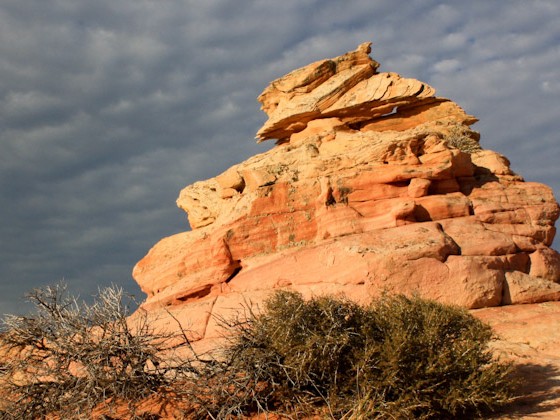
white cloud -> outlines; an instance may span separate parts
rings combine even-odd
[[[433,65],[433,70],[437,73],[452,73],[456,72],[461,68],[461,64],[459,60],[455,59],[445,59],[439,61]]]

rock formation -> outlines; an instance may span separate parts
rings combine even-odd
[[[258,142],[276,138],[276,147],[234,166],[214,178],[185,187],[176,203],[187,212],[192,230],[160,240],[134,268],[133,276],[148,297],[142,307],[162,316],[169,312],[186,323],[195,341],[220,336],[215,316],[227,316],[247,302],[257,303],[277,288],[291,288],[308,295],[339,292],[362,303],[381,293],[411,293],[471,308],[560,300],[560,255],[551,248],[559,209],[550,187],[525,181],[511,170],[508,160],[500,154],[480,147],[478,134],[469,127],[478,120],[448,99],[437,97],[430,85],[392,73],[377,72],[379,64],[369,57],[370,43],[339,57],[315,62],[273,81],[258,98],[269,118],[257,134]]]

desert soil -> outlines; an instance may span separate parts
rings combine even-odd
[[[497,354],[513,361],[516,366],[516,373],[521,380],[520,395],[514,404],[504,413],[496,417],[502,419],[560,419],[560,302],[548,302],[536,304],[517,305],[488,308],[471,311],[475,316],[491,325],[499,337],[493,344]]]

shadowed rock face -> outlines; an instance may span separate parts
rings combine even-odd
[[[143,306],[155,314],[170,312],[191,328],[193,340],[210,339],[220,335],[213,315],[226,316],[246,302],[258,303],[273,290],[286,287],[309,295],[338,292],[363,303],[382,292],[411,293],[471,308],[560,300],[560,255],[551,249],[559,208],[549,187],[525,181],[511,170],[506,157],[480,147],[478,134],[469,128],[477,120],[448,99],[436,97],[434,89],[427,84],[392,73],[377,73],[379,65],[369,57],[370,43],[339,57],[313,63],[272,82],[258,98],[269,118],[257,134],[258,140],[277,139],[276,147],[232,167],[216,177],[185,187],[176,203],[187,212],[192,230],[160,240],[134,268],[133,276],[147,296]]]

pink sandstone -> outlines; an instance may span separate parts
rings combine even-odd
[[[269,118],[257,134],[258,140],[277,139],[275,148],[252,157],[209,180],[196,182],[182,190],[176,204],[187,212],[192,230],[160,240],[134,268],[133,276],[147,296],[142,306],[165,324],[170,312],[191,331],[191,339],[209,343],[221,334],[216,319],[240,310],[244,303],[258,304],[273,291],[284,288],[300,291],[306,296],[338,292],[363,303],[383,292],[416,294],[473,309],[513,304],[560,300],[560,256],[551,246],[560,209],[549,187],[525,181],[511,170],[508,159],[498,153],[480,148],[478,134],[469,127],[477,121],[449,99],[437,97],[432,86],[391,73],[377,73],[379,64],[369,57],[370,43],[344,55],[308,65],[272,82],[258,98]]]

